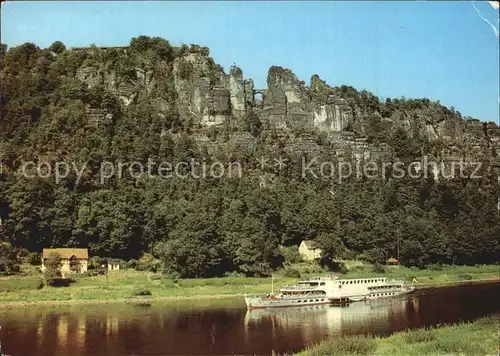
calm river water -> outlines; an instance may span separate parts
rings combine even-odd
[[[364,334],[387,335],[399,330],[474,319],[500,310],[500,283],[491,283],[421,290],[402,297],[368,302],[359,302],[343,307],[328,306],[246,311],[243,299],[231,299],[219,301],[155,303],[149,306],[119,305],[78,305],[62,307],[31,307],[0,310],[0,338],[4,352],[13,356],[67,355],[72,356],[87,355],[112,356],[116,355],[247,354],[270,354],[273,350],[280,353],[297,351],[328,337],[340,337],[347,334]]]

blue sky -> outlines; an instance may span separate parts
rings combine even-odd
[[[241,67],[245,76],[254,79],[257,86],[265,87],[267,71],[272,64],[289,68],[308,84],[311,76],[316,73],[331,85],[350,85],[358,89],[366,89],[381,97],[427,97],[456,108],[463,114],[494,122],[499,121],[499,43],[493,29],[478,13],[498,28],[498,11],[486,2],[453,1],[349,2],[199,2],[158,1],[140,2],[11,2],[1,3],[1,41],[11,46],[32,42],[44,48],[59,39],[68,46],[97,45],[126,45],[132,37],[142,35],[166,37],[172,44],[193,43],[208,46],[214,59],[227,70],[232,63]]]

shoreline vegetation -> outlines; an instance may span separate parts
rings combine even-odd
[[[345,336],[340,339],[327,339],[300,352],[297,356],[305,356],[328,355],[332,356],[357,355],[401,355],[408,356],[457,354],[462,355],[496,355],[499,351],[498,331],[500,327],[500,314],[493,314],[470,322],[426,328],[414,329],[397,332],[387,337],[376,337],[368,335]]]
[[[274,281],[270,278],[240,277],[233,276],[217,278],[172,280],[163,275],[129,270],[110,272],[104,276],[77,278],[69,286],[59,287],[44,286],[40,275],[0,277],[0,307],[17,307],[39,305],[52,305],[82,303],[149,303],[155,301],[204,300],[242,297],[245,293],[263,293],[270,292],[274,284],[275,289],[282,285],[294,283],[298,277],[288,277],[287,268],[276,272]],[[467,283],[496,282],[500,281],[500,265],[479,265],[477,266],[443,266],[438,270],[406,268],[389,269],[384,273],[375,273],[367,266],[355,268],[344,274],[336,274],[341,278],[377,277],[401,278],[410,283],[415,278],[417,282],[417,289]],[[309,266],[301,269],[300,278],[332,274]]]

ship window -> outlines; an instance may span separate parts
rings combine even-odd
[[[314,301],[318,302],[320,300],[317,299]]]
[[[309,300],[309,302],[313,302],[313,300]]]

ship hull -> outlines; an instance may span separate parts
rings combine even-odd
[[[307,298],[297,298],[275,299],[271,299],[264,297],[257,296],[259,297],[245,297],[245,301],[248,309],[278,308],[287,307],[295,307],[316,305],[327,304],[331,303],[326,296]]]
[[[330,297],[329,300],[331,303],[348,302],[355,302],[362,301],[371,300],[394,297],[410,293],[414,291],[414,286],[410,286],[403,289],[391,290],[380,292],[369,292],[364,295],[358,295],[360,294],[353,295],[345,294],[334,297]]]

